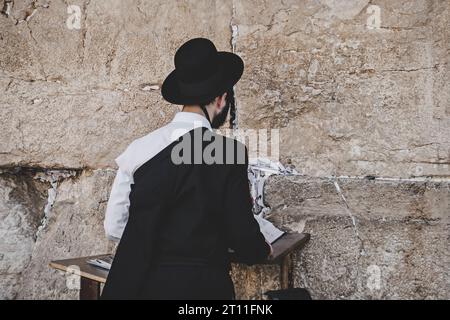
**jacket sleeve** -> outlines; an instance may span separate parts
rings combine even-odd
[[[128,220],[130,203],[129,196],[131,189],[131,185],[133,182],[133,178],[124,170],[119,167],[116,174],[112,187],[108,201],[105,215],[104,224],[105,233],[108,239],[116,241],[119,241],[122,235]]]
[[[228,243],[229,247],[234,250],[237,261],[250,265],[263,262],[270,255],[270,248],[260,230],[259,224],[256,220],[252,211],[252,203],[248,179],[248,154],[246,146],[238,142],[238,151],[240,144],[245,152],[245,163],[237,164],[233,164],[227,182],[225,194],[226,194],[225,205],[225,224]]]

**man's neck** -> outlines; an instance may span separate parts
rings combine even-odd
[[[183,112],[190,112],[199,114],[203,116],[205,116],[200,106],[196,105],[184,105],[182,109]],[[207,112],[208,112],[210,119],[211,117],[211,115],[208,109]]]
[[[197,113],[203,115],[203,112],[200,106],[194,105],[184,105],[182,109],[183,112],[190,112]]]

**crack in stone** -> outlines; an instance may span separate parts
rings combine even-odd
[[[19,166],[15,165],[0,165],[0,173],[5,172],[13,174],[18,174],[23,171],[32,172],[34,176],[41,172],[45,172],[45,176],[52,172],[63,172],[70,173],[70,176],[78,177],[83,171],[88,170],[95,170],[94,168],[86,167],[49,167],[31,166],[23,165]],[[103,169],[106,170],[114,170],[112,169]]]
[[[263,25],[267,28],[266,32],[270,31],[276,23],[275,20],[278,14],[280,14],[282,12],[288,13],[292,10],[289,8],[283,8],[279,9],[272,15],[270,20],[268,24],[267,25]]]
[[[34,37],[33,32],[28,22],[27,20],[26,25],[29,31],[30,36],[37,46],[39,46],[39,44],[36,38]]]
[[[26,24],[28,31],[29,29],[29,34],[31,38],[34,42],[37,48],[40,48],[39,43],[35,37],[34,37],[32,29],[29,24],[28,20],[26,20]],[[48,77],[44,68],[43,63],[42,65],[41,59],[37,59],[38,64],[40,68],[40,71],[45,79],[49,78]],[[35,10],[37,10],[36,8]]]
[[[232,2],[232,13],[230,21],[231,36],[230,43],[231,48],[233,53],[237,52],[236,51],[236,44],[238,33],[238,25],[234,24],[234,21],[236,12],[236,8],[234,0]]]
[[[356,272],[356,276],[357,286],[361,285],[360,281],[362,281],[361,277],[360,276],[360,260],[362,256],[365,256],[366,252],[364,242],[359,233],[357,225],[356,219],[350,208],[344,195],[337,181],[337,179],[333,179],[333,183],[339,196],[340,196],[344,204],[345,210],[346,208],[347,213],[351,219],[353,228],[355,235],[359,242],[359,254],[357,255],[357,259],[356,263],[357,265]]]
[[[133,91],[129,89],[114,88],[102,87],[97,86],[90,88],[80,88],[81,91],[64,92],[61,88],[60,91],[56,93],[48,93],[46,97],[54,97],[75,96],[87,96],[96,94],[95,91],[103,91],[115,93],[126,94],[133,93]],[[43,79],[28,79],[13,77],[0,77],[0,79],[12,79],[17,81],[30,82],[28,83],[39,82],[43,82],[62,83],[58,80],[52,80],[51,78]],[[133,88],[134,92],[142,91],[142,89],[138,88]],[[153,89],[150,91],[155,91],[158,89]]]
[[[432,142],[430,143],[416,144],[412,144],[411,147],[395,148],[391,148],[387,150],[392,151],[408,151],[412,149],[425,147],[426,146],[434,145],[439,144],[437,145],[441,144],[437,142]]]
[[[357,225],[356,219],[350,208],[346,199],[337,181],[337,179],[333,179],[333,183],[338,194],[342,200],[347,213],[351,219],[354,231],[356,236],[360,243],[360,255],[365,255],[365,252],[364,243],[359,233],[359,231]]]
[[[236,8],[234,0],[232,0],[232,12],[229,25],[230,25],[231,33],[230,43],[231,49],[233,53],[236,53],[236,48],[237,40],[239,32],[238,25],[234,23],[236,12]],[[235,118],[233,122],[231,130],[232,129],[238,129],[238,99],[235,91]]]
[[[107,70],[107,75],[110,75],[111,73],[112,67],[112,63],[117,56],[117,40],[121,31],[120,32],[120,28],[117,33],[116,33],[114,37],[113,44],[111,52],[107,55],[107,60],[105,65]]]
[[[142,9],[140,6],[141,6],[141,2],[143,1],[139,0],[136,6],[137,10],[140,14],[144,16],[144,20],[148,20],[148,16],[146,12],[143,10]]]
[[[17,128],[20,134],[20,136],[21,146],[17,148],[21,151],[24,152],[25,152],[25,141],[24,134],[22,128],[22,122],[19,118]]]
[[[39,8],[43,8],[45,9],[49,8],[49,3],[41,4],[37,4],[37,0],[33,0],[25,11],[25,15],[22,19],[16,18],[13,14],[12,10],[14,6],[14,0],[5,0],[3,3],[3,8],[1,11],[1,13],[8,17],[12,16],[11,17],[14,21],[16,26],[21,23],[25,22],[31,38],[37,47],[39,48],[39,42],[35,37],[33,33],[32,29],[29,24],[29,22],[34,15],[35,15]],[[41,72],[44,76],[44,78],[48,78],[47,77],[42,63],[38,60]]]
[[[10,79],[10,82],[14,81],[12,80],[27,82],[31,83],[36,82],[46,82],[61,83],[61,80],[58,78],[53,78],[49,77],[43,78],[39,78],[29,79],[12,76],[5,76],[7,77],[0,76],[0,79]]]
[[[82,26],[81,35],[81,48],[82,46],[81,53],[81,64],[83,64],[85,56],[85,48],[86,50],[85,44],[87,31],[88,31],[86,23],[87,19],[87,9],[89,5],[91,0],[87,0],[83,5],[83,10],[82,14],[84,15]]]
[[[395,161],[395,163],[418,164],[424,164],[443,165],[449,165],[450,163],[449,161],[433,161],[421,160],[423,161],[415,160],[398,160],[400,161]],[[379,162],[388,162],[384,159],[350,159],[347,161],[352,162],[372,162],[374,163]]]
[[[433,66],[420,68],[406,69],[384,69],[379,71],[382,72],[412,72],[424,70],[429,70],[433,69],[437,70],[437,69],[440,64],[436,64]]]
[[[406,178],[390,177],[384,176],[386,177],[378,176],[355,176],[342,175],[338,176],[326,176],[323,178],[328,179],[334,179],[334,178],[338,179],[361,180],[367,179],[371,180],[382,181],[388,181],[401,183],[406,182],[446,182],[450,183],[450,178],[445,179],[432,177],[422,177]]]
[[[13,78],[12,80],[11,78],[6,86],[5,90],[3,91],[7,92],[11,86],[13,82]]]

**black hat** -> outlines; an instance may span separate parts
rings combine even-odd
[[[234,86],[243,74],[244,66],[243,60],[235,53],[218,51],[212,41],[204,38],[194,38],[184,43],[177,51],[174,58],[175,68],[166,78],[163,83],[161,90],[163,98],[171,103],[183,105],[205,103],[222,94]]]

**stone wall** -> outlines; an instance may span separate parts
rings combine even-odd
[[[114,159],[133,140],[168,122],[178,109],[161,99],[159,88],[166,75],[173,69],[173,52],[187,39],[200,36],[211,38],[220,50],[235,51],[245,60],[245,73],[236,88],[239,128],[280,128],[281,162],[294,166],[302,175],[269,178],[265,190],[266,202],[273,209],[270,219],[286,230],[310,232],[313,237],[304,251],[294,256],[294,283],[308,288],[315,299],[358,299],[362,298],[401,299],[450,298],[449,258],[450,110],[448,71],[450,11],[450,0],[377,1],[361,0],[252,1],[248,0],[145,1],[119,0],[0,0],[0,194],[0,299],[70,299],[76,297],[77,291],[67,289],[63,275],[47,267],[51,259],[102,253],[112,250],[112,244],[104,239],[102,221],[116,167]],[[240,298],[261,298],[264,290],[279,287],[277,267],[236,267],[233,273]]]

